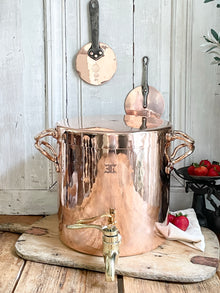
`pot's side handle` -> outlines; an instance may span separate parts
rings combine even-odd
[[[195,147],[194,144],[194,140],[189,136],[183,132],[181,131],[173,130],[175,131],[166,134],[165,157],[166,156],[168,163],[168,164],[165,171],[168,175],[170,173],[173,167],[173,165],[179,162],[188,156],[193,152]],[[180,140],[184,142],[175,147],[171,155],[169,156],[168,152],[167,152],[169,148],[172,141],[174,141],[175,140]],[[187,147],[188,149],[185,153],[175,158],[179,150],[184,147]]]
[[[36,148],[45,156],[50,160],[56,164],[56,171],[59,172],[60,170],[58,160],[58,156],[56,152],[52,146],[47,142],[45,140],[41,140],[45,137],[50,136],[57,140],[58,138],[58,133],[56,129],[47,129],[43,131],[37,135],[36,135],[34,139],[36,140],[35,145]],[[49,149],[50,153],[45,149],[41,146],[43,145]]]

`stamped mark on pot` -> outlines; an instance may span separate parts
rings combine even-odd
[[[117,165],[118,164],[105,164],[105,169],[104,173],[116,173],[115,169]]]

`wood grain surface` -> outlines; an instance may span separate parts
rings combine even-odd
[[[0,231],[12,232],[17,233],[23,233],[29,229],[31,228],[31,224],[32,224],[43,217],[40,216],[31,216],[33,217],[25,216],[9,216],[11,215],[6,216],[0,215]]]
[[[19,293],[30,292],[35,292],[35,288],[38,288],[39,292],[48,292],[50,293],[59,291],[57,292],[83,292],[87,293],[104,292],[118,292],[117,287],[117,281],[110,283],[106,283],[104,274],[92,272],[84,270],[80,270],[37,263],[32,262],[28,261],[24,269],[18,285],[15,291]]]
[[[0,293],[75,293],[145,293],[149,292],[156,293],[193,293],[198,292],[207,293],[215,293],[219,292],[220,285],[219,272],[209,279],[202,282],[191,284],[185,284],[147,280],[123,276],[119,276],[113,283],[106,283],[104,274],[96,272],[45,264],[23,260],[16,255],[14,247],[16,240],[20,235],[6,232],[0,232]],[[13,222],[13,217],[1,216],[0,222],[9,223],[17,223],[21,224],[24,220],[24,218],[15,217]],[[29,224],[33,223],[33,217],[25,217],[25,224]]]
[[[209,265],[210,260],[218,261],[219,251],[219,246],[217,237],[213,232],[207,229],[202,229],[205,239],[206,247],[205,252],[201,252],[195,249],[191,248],[176,241],[167,241],[155,249],[145,254],[127,257],[120,257],[116,269],[116,274],[120,275],[147,279],[167,281],[178,282],[199,282],[211,278],[216,272],[216,267]],[[25,259],[45,263],[53,264],[75,268],[87,269],[95,271],[104,272],[104,263],[103,258],[80,253],[69,248],[62,243],[59,238],[58,225],[58,220],[57,215],[52,215],[44,218],[35,223],[33,226],[48,232],[40,236],[37,235],[34,230],[30,233],[25,233],[20,236],[16,244],[16,250],[19,256]],[[205,256],[209,261],[206,265],[193,262],[190,260],[196,257],[203,260]]]
[[[1,293],[8,292],[12,292],[15,286],[25,264],[25,261],[16,255],[14,246],[17,240],[18,236],[18,235],[10,233],[4,232],[6,233],[0,233],[0,291]]]
[[[15,215],[0,215],[0,224],[11,224],[30,225],[34,223],[38,220],[42,218],[43,217],[38,215],[36,216]]]
[[[206,292],[213,293],[217,293],[219,289],[220,284],[219,283],[219,279],[217,275],[216,275],[211,278],[211,279],[201,282],[193,284],[182,284],[174,283],[158,282],[146,280],[131,278],[125,277],[123,278],[124,288],[124,293],[130,293],[134,292],[143,293],[149,292],[168,293],[166,292],[173,293],[178,293],[182,292],[193,293],[200,292],[204,293]]]

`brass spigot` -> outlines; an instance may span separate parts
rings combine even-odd
[[[115,267],[117,263],[119,254],[119,247],[121,240],[121,236],[116,226],[114,225],[116,224],[115,217],[115,209],[111,208],[110,207],[109,213],[94,217],[86,219],[82,219],[78,220],[75,224],[71,225],[67,225],[67,228],[71,229],[94,228],[95,228],[103,232],[103,253],[105,265],[105,275],[106,281],[114,281],[115,273]],[[91,224],[90,223],[96,220],[105,217],[109,218],[108,219],[108,225],[106,226]]]

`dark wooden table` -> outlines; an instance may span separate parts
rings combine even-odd
[[[205,292],[214,293],[220,292],[220,269],[218,269],[217,274],[212,278],[202,282],[190,284],[182,284],[145,280],[118,276],[113,284],[106,282],[104,274],[90,271],[75,269],[44,264],[28,261],[22,259],[16,255],[14,246],[20,234],[5,232],[0,232],[0,293],[8,293],[12,292],[21,293],[39,293],[43,292],[48,293],[58,292],[71,293],[81,293],[105,292],[144,293],[151,292],[162,293],[166,292],[177,293]],[[38,216],[0,216],[0,223],[13,223],[32,224],[42,217]]]

